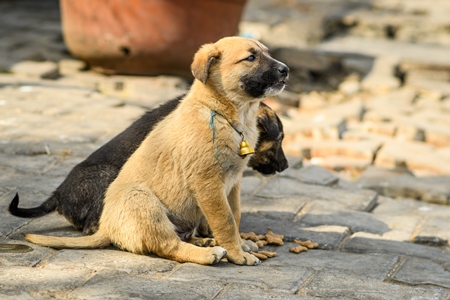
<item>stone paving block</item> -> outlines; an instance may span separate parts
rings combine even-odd
[[[368,167],[361,175],[356,182],[360,187],[374,190],[382,195],[395,198],[402,197],[416,199],[420,199],[424,201],[441,204],[448,204],[450,199],[450,177],[442,177],[441,183],[437,180],[434,181],[416,177],[408,171],[401,169],[385,169],[374,167]]]
[[[322,249],[327,250],[337,249],[342,241],[350,235],[350,231],[348,227],[337,226],[333,225],[322,225],[314,227],[305,227],[301,237],[296,239],[304,239],[319,243],[319,247]]]
[[[0,298],[5,300],[9,299],[13,300],[22,299],[39,299],[62,298],[66,297],[72,290],[83,283],[90,274],[92,270],[72,268],[67,270],[61,270],[57,272],[50,270],[38,268],[15,267],[13,268],[0,268],[0,280],[1,284],[0,294]]]
[[[130,102],[150,108],[156,107],[164,102],[183,94],[187,92],[188,85],[186,81],[179,77],[171,76],[139,77],[137,76],[115,76],[111,77],[102,77],[97,83],[98,89],[105,95],[113,96],[119,98],[126,99]]]
[[[436,124],[427,124],[423,129],[425,133],[425,142],[429,144],[433,145],[437,147],[446,147],[450,146],[450,126],[444,126]]]
[[[290,178],[279,178],[281,179],[271,181],[262,189],[257,194],[257,196],[272,198],[279,198],[294,195],[306,197],[310,197],[313,200],[324,200],[338,203],[351,210],[360,211],[370,211],[376,203],[377,192],[367,190],[359,190],[357,191],[306,184],[302,183]]]
[[[390,276],[390,279],[399,282],[414,285],[429,285],[438,286],[450,289],[450,270],[444,269],[441,265],[431,261],[422,259],[414,258],[405,258],[401,263],[400,267]]]
[[[361,84],[363,89],[368,90],[375,92],[384,92],[392,90],[400,87],[400,82],[399,78],[395,77],[395,69],[400,61],[398,57],[389,55],[380,56],[375,59],[372,69],[366,77],[362,80]]]
[[[224,292],[218,295],[217,299],[231,300],[252,299],[262,299],[277,299],[282,300],[299,299],[298,295],[295,295],[280,291],[276,292],[269,290],[264,289],[250,284],[242,284],[232,283],[224,288]],[[301,299],[307,300],[307,298],[303,298]]]
[[[402,105],[393,105],[385,106],[376,104],[378,105],[372,108],[368,108],[363,117],[363,121],[368,122],[391,122],[397,119],[399,115],[402,115],[410,113],[412,106],[406,107]],[[388,110],[385,108],[387,107],[391,108]]]
[[[286,155],[300,157],[304,159],[311,159],[310,150],[314,141],[310,138],[306,138],[302,135],[294,134],[290,135],[285,133],[285,138],[282,144],[283,149]],[[285,122],[283,121],[284,126],[286,126]]]
[[[48,61],[43,62],[29,61],[23,61],[18,63],[17,63],[11,67],[11,71],[17,76],[21,76],[28,77],[46,79],[56,79],[58,76],[58,66],[56,63]]]
[[[441,125],[442,126],[450,126],[450,121],[448,117],[448,113],[443,106],[445,102],[440,95],[432,95],[427,98],[424,96],[418,100],[419,102],[422,98],[422,102],[427,102],[425,103],[429,105],[434,104],[436,105],[432,107],[424,106],[426,107],[420,107],[420,102],[415,104],[419,109],[416,110],[412,116],[413,117],[424,121],[428,123]]]
[[[216,281],[210,281],[214,276],[207,278],[203,281],[190,281],[188,285],[186,282],[161,280],[153,280],[146,277],[134,276],[122,271],[101,270],[83,284],[70,293],[70,299],[213,299],[223,288],[224,284]]]
[[[163,276],[174,269],[179,263],[154,256],[140,255],[110,248],[112,249],[97,249],[77,250],[65,249],[57,252],[44,260],[41,264],[47,268],[55,269],[86,268],[98,271],[104,269],[108,269],[127,272],[132,275],[148,276],[156,278]]]
[[[337,141],[319,141],[314,143],[311,147],[311,157],[316,158],[332,156],[340,156],[353,158],[366,159],[372,161],[379,148],[381,147],[381,143],[379,141],[369,140],[341,140]]]
[[[295,169],[299,169],[303,167],[304,163],[304,158],[302,157],[294,156],[287,154],[286,155],[286,159],[288,160],[289,168]]]
[[[426,203],[416,200],[412,199],[402,198],[394,199],[389,197],[379,196],[378,199],[378,204],[372,212],[375,215],[393,216],[404,215],[410,215],[420,217],[426,215],[430,216],[442,212],[442,216],[443,215],[447,214],[450,209],[441,205]]]
[[[423,119],[415,116],[411,116],[407,117],[397,117],[396,120],[398,131],[395,136],[400,139],[413,140],[413,139],[423,141],[427,143],[436,147],[446,147],[450,145],[450,125],[446,124],[438,123],[438,121],[434,122],[430,120]],[[418,134],[420,131],[423,137],[419,137]],[[435,117],[438,118],[437,114]]]
[[[19,228],[30,222],[30,219],[26,218],[20,218],[13,216],[9,213],[7,209],[14,196],[16,193],[17,189],[13,189],[0,198],[0,218],[3,222],[0,222],[0,236],[13,238],[9,235],[18,228]],[[37,192],[23,189],[19,189],[19,194],[21,201],[20,207],[29,207],[34,205],[38,205],[44,201],[48,196],[49,194],[42,192]],[[16,236],[19,240],[23,238],[20,236]],[[45,176],[40,178],[45,179]]]
[[[320,109],[326,106],[327,102],[325,96],[315,91],[311,91],[310,93],[301,94],[299,98],[300,98],[299,105],[298,107],[302,110],[300,111],[306,111],[311,110],[311,111]]]
[[[378,152],[375,160],[374,165],[384,168],[393,168],[397,166],[405,166],[414,172],[425,173],[430,172],[433,174],[450,174],[450,164],[444,163],[441,157],[436,157],[434,150],[434,147],[423,143],[403,141],[390,141],[383,144],[383,145]]]
[[[372,212],[374,218],[386,224],[390,230],[384,233],[381,238],[388,240],[392,240],[401,242],[404,241],[410,241],[417,228],[421,222],[422,216],[420,215],[419,206],[422,205],[420,202],[411,200],[404,200],[398,199],[394,200],[390,198],[380,196],[378,199],[378,205]],[[410,208],[411,204],[417,202],[419,205]]]
[[[315,200],[312,204],[303,210],[301,215],[296,221],[301,223],[308,227],[311,227],[323,225],[333,225],[347,227],[353,232],[363,231],[381,235],[390,231],[389,226],[383,222],[375,218],[371,213],[356,211],[351,211],[347,210],[340,205],[332,205],[327,201]]]
[[[407,86],[403,86],[398,89],[388,92],[389,93],[378,94],[371,97],[365,101],[365,105],[367,109],[373,109],[378,108],[380,109],[385,108],[390,105],[395,108],[407,108],[413,104],[417,96],[418,91],[415,89]]]
[[[330,186],[336,183],[340,179],[336,175],[326,169],[322,167],[313,165],[310,165],[300,169],[289,168],[280,174],[280,176],[294,178],[304,183],[309,184],[314,184],[319,185]]]
[[[418,228],[418,230],[414,236],[412,241],[415,243],[428,244],[439,246],[444,246],[449,245],[450,239],[450,224],[448,216],[431,216],[424,221],[423,225]]]
[[[346,272],[345,275],[337,271],[324,271],[317,273],[307,285],[299,290],[298,295],[330,299],[377,299],[383,300],[392,299],[445,299],[447,291],[445,289],[436,287],[413,287],[384,282],[367,278],[363,275],[352,274],[351,272]]]
[[[13,194],[8,196],[8,199],[2,198],[0,203],[9,203],[16,194],[12,192],[18,192],[22,203],[27,205],[31,205],[34,203],[40,203],[42,199],[46,199],[63,180],[65,176],[57,176],[53,177],[31,174],[12,173],[8,174],[1,173],[0,177],[3,187],[7,188]]]
[[[277,252],[277,256],[262,262],[263,265],[270,266],[293,266],[300,268],[312,269],[316,271],[322,271],[326,272],[330,271],[349,272],[354,275],[357,275],[369,279],[378,280],[383,281],[388,271],[394,266],[397,261],[397,257],[393,255],[368,255],[364,256],[359,254],[334,251],[330,251],[314,249],[309,249],[308,251],[297,254],[289,252],[289,248],[298,244],[288,243],[281,247],[272,247],[271,250]]]
[[[278,199],[257,197],[253,197],[241,199],[241,212],[250,212],[252,213],[259,212],[263,213],[278,212],[286,213],[285,216],[291,215],[290,219],[291,221],[300,210],[309,200],[308,198],[299,196],[291,196],[279,198]]]
[[[28,156],[41,155],[47,155],[48,151],[53,156],[63,157],[74,156],[85,158],[104,143],[97,141],[88,144],[78,143],[67,143],[60,141],[46,139],[40,141],[32,140],[28,137],[22,137],[18,138],[12,138],[14,139],[3,146],[0,151],[7,154],[12,154]]]
[[[393,4],[384,6],[378,1],[372,5],[371,9],[366,8],[352,11],[345,15],[342,20],[348,27],[351,35],[368,37],[373,38],[388,38],[396,40],[418,43],[439,43],[440,30],[444,34],[447,21],[443,16],[432,14],[426,7],[406,12],[403,5]]]
[[[436,91],[440,92],[443,96],[449,96],[450,94],[450,83],[441,81],[437,81],[420,78],[411,78],[409,81],[407,77],[406,80],[406,84],[411,87],[424,89]]]
[[[425,141],[425,133],[424,129],[419,126],[418,125],[411,122],[406,122],[400,121],[397,126],[397,130],[395,134],[395,139],[399,141],[418,141],[422,142]]]
[[[240,266],[225,262],[217,264],[213,267],[206,268],[200,265],[188,263],[183,264],[172,273],[168,278],[171,282],[176,281],[186,281],[199,284],[212,278],[220,281],[224,283],[230,283],[247,284],[274,291],[295,292],[299,287],[312,273],[311,268],[305,268],[294,265],[270,265],[263,263],[256,267],[244,266]],[[267,274],[276,274],[276,276],[267,276]]]
[[[346,180],[342,178],[341,178],[337,184],[336,185],[337,188],[352,190],[358,190],[359,188],[356,184],[350,181]]]
[[[402,241],[406,242],[410,241],[421,221],[421,219],[419,216],[409,215],[398,213],[398,215],[385,215],[381,214],[373,213],[373,217],[377,220],[385,224],[389,227],[389,231],[383,233],[380,238],[388,240],[392,240],[402,242]]]
[[[85,157],[82,157],[70,156],[68,157],[58,157],[60,158],[57,164],[56,164],[46,171],[46,176],[55,177],[62,177],[66,178],[69,173],[74,167],[85,159]]]
[[[59,72],[63,75],[69,75],[71,74],[80,72],[81,70],[86,68],[86,63],[80,60],[74,59],[63,59],[58,62],[58,64]]]
[[[441,105],[441,100],[442,96],[437,97],[433,96],[428,97],[426,96],[420,95],[420,97],[416,100],[414,104],[418,111],[413,114],[415,118],[424,119],[428,119],[433,118],[433,114],[436,118],[439,123],[441,115],[445,117],[445,114],[440,112],[443,107]],[[444,123],[448,122],[443,118]],[[430,112],[433,111],[433,113]]]
[[[450,161],[450,147],[443,147],[436,150],[436,155],[444,161]]]
[[[266,183],[267,179],[263,178],[259,176],[245,176],[245,172],[242,180],[241,187],[241,195],[245,196],[249,195],[253,195],[258,189],[261,186]],[[251,171],[249,172],[252,172],[252,175],[255,174]]]
[[[386,122],[390,121],[395,120],[397,116],[412,111],[413,106],[413,102],[417,94],[417,91],[411,88],[406,87],[385,93],[379,94],[368,98],[365,102],[365,107],[366,111],[364,114],[363,120],[369,122]],[[385,108],[389,107],[389,109]]]
[[[339,84],[338,90],[344,94],[347,95],[354,95],[361,91],[361,85],[359,81],[359,78],[355,78],[350,76],[343,81]]]
[[[317,46],[316,49],[341,53],[355,53],[373,56],[383,56],[387,55],[401,58],[400,62],[417,62],[434,66],[440,66],[444,68],[450,68],[450,63],[448,59],[448,46],[441,46],[431,47],[427,44],[409,43],[390,40],[373,39],[349,36],[344,36],[346,37],[334,38],[326,41]]]
[[[291,47],[287,48],[283,47],[275,50],[274,52],[274,56],[281,61],[290,61],[290,67],[298,69],[306,69],[316,71],[325,71],[331,68],[335,60],[331,56],[321,53],[315,52],[308,50],[296,49]]]
[[[348,123],[352,123],[356,122],[361,121],[365,110],[365,105],[360,99],[356,97],[356,98],[333,105],[327,104],[325,108],[319,111],[316,115],[315,119],[320,117],[335,116],[343,116]]]
[[[7,173],[11,174],[11,172],[16,173],[20,173],[37,175],[41,175],[48,170],[59,161],[58,157],[46,155],[26,156],[13,155],[13,154],[0,153],[0,173]]]
[[[450,96],[449,98],[448,96],[444,98],[441,103],[441,108],[445,111],[450,111]]]
[[[392,254],[427,259],[440,264],[445,268],[450,268],[450,253],[448,250],[405,242],[401,242],[384,240],[378,236],[373,234],[359,232],[352,235],[350,239],[345,244],[342,250],[358,253],[375,253]]]
[[[28,219],[26,218],[22,220],[27,220],[27,223],[19,228],[13,228],[16,230],[8,236],[8,238],[20,240],[24,240],[23,235],[27,233],[45,234],[49,235],[62,236],[80,236],[83,234],[78,231],[61,215],[55,211],[45,216],[38,218]],[[10,217],[14,218],[19,219],[19,218],[12,216]]]
[[[294,115],[291,119],[285,118],[282,119],[283,124],[286,137],[290,137],[290,135],[311,138],[318,141],[325,140],[338,140],[347,127],[347,122],[344,117],[337,115],[327,115],[319,113],[315,115],[299,113]]]
[[[6,244],[23,245],[31,247],[32,251],[28,252],[12,251],[5,252],[1,252],[0,259],[0,267],[4,267],[15,268],[19,266],[22,267],[33,267],[39,263],[43,258],[56,251],[56,250],[50,248],[44,247],[40,247],[28,242],[24,241],[24,239],[8,239],[0,238],[0,244]]]
[[[397,128],[396,124],[384,122],[365,121],[360,124],[361,127],[363,131],[375,134],[383,135],[387,136],[392,137],[395,135]]]
[[[376,218],[387,223],[392,230],[384,234],[381,238],[402,241],[411,241],[415,243],[436,246],[442,246],[446,244],[449,239],[448,218],[448,213],[450,213],[450,207],[434,204],[426,203],[409,199],[393,199],[386,197],[379,197],[378,202],[378,206],[374,209],[373,214]]]
[[[324,168],[333,170],[337,172],[343,171],[355,172],[360,173],[372,164],[372,159],[366,158],[359,158],[349,157],[337,155],[333,155],[325,157],[317,157],[312,159],[311,162]]]
[[[343,239],[349,235],[349,231],[347,227],[335,226],[326,226],[308,227],[298,222],[293,222],[283,216],[279,216],[276,218],[272,215],[245,213],[242,216],[239,230],[242,232],[250,232],[252,231],[258,234],[266,234],[268,229],[271,228],[275,233],[284,235],[285,237],[284,242],[290,242],[296,239],[301,240],[310,240],[318,243],[320,249],[337,249]]]

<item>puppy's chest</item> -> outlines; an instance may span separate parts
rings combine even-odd
[[[257,141],[258,133],[257,135],[256,122],[249,120],[244,120],[244,122],[231,122],[220,115],[217,120],[211,120],[213,125],[210,126],[212,137],[212,144],[214,155],[218,164],[222,167],[224,171],[233,173],[240,172],[247,162],[250,156],[242,156],[241,149],[242,142],[248,143],[250,147],[254,147]]]

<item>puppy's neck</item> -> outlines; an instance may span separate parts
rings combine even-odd
[[[207,108],[213,111],[216,111],[222,115],[227,116],[229,121],[235,124],[241,124],[245,126],[248,122],[250,120],[256,119],[260,99],[255,99],[254,101],[250,101],[247,99],[230,99],[206,85],[196,80],[195,80],[189,93],[189,98],[192,102]]]

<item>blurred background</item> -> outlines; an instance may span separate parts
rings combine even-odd
[[[187,90],[192,79],[189,70],[192,55],[201,44],[214,41],[226,35],[237,35],[258,39],[269,47],[273,56],[290,67],[291,72],[287,90],[278,97],[264,100],[282,116],[286,135],[284,146],[287,153],[302,160],[297,166],[316,164],[334,171],[351,180],[355,180],[370,167],[407,170],[416,176],[450,175],[450,2],[446,0],[252,0],[140,1],[0,0],[0,70],[5,74],[43,80],[82,84],[94,88],[100,93],[149,109]]]

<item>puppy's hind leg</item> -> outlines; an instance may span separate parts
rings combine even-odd
[[[226,256],[226,250],[221,247],[213,247],[203,248],[181,241],[167,215],[167,211],[159,199],[150,189],[140,186],[134,186],[126,188],[126,193],[121,196],[125,198],[126,207],[116,214],[109,225],[115,226],[113,242],[120,247],[129,251],[136,253],[153,253],[159,256],[180,262],[190,262],[207,265],[218,263],[222,258]],[[110,210],[113,214],[118,211],[117,207],[111,206],[106,201],[104,215],[109,213]],[[105,225],[101,219],[102,226]]]

